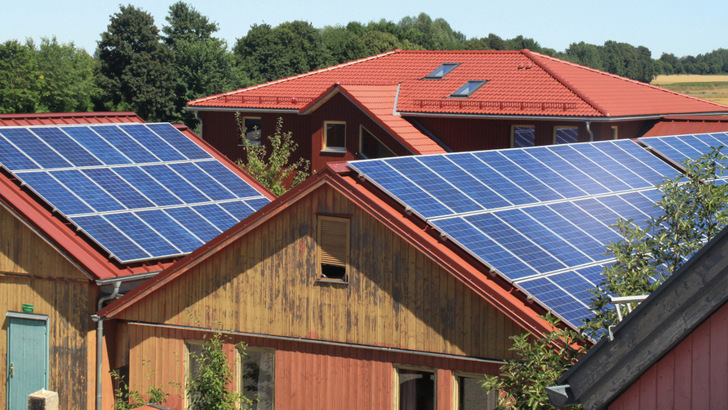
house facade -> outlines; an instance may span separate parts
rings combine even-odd
[[[497,397],[479,387],[481,374],[496,374],[504,360],[513,358],[508,337],[530,331],[538,335],[548,331],[548,325],[537,316],[546,311],[499,277],[485,274],[486,267],[444,240],[384,198],[362,187],[355,176],[326,169],[143,285],[101,310],[98,315],[124,329],[122,343],[130,347],[128,361],[131,387],[143,392],[150,386],[169,387],[171,382],[183,385],[195,365],[194,352],[198,343],[219,330],[228,340],[226,348],[236,375],[233,389],[259,399],[258,408],[336,409],[341,408],[491,408]],[[182,388],[172,388],[166,406],[183,409],[186,400]],[[232,345],[245,342],[245,357]]]
[[[190,101],[185,109],[195,112],[202,125],[202,137],[234,161],[244,156],[241,127],[247,130],[245,137],[257,144],[264,137],[273,133],[279,117],[283,122],[283,130],[291,132],[299,147],[296,154],[311,161],[313,170],[322,170],[327,162],[392,156],[480,150],[623,138],[641,137],[666,115],[702,114],[707,115],[728,113],[728,107],[577,65],[527,50],[515,51],[395,51],[239,90]],[[236,112],[240,117],[241,125],[235,119]]]

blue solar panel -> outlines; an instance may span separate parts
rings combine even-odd
[[[108,126],[97,126],[93,128],[95,132],[136,164],[161,162],[160,160],[139,143],[135,141],[128,135],[120,130],[117,126],[110,125]]]
[[[655,137],[641,138],[640,141],[676,163],[683,163],[688,159],[696,160],[701,156],[710,152],[711,148],[715,148],[728,145],[728,133],[713,133],[709,134],[700,134],[696,135]],[[723,162],[728,165],[728,160]],[[723,154],[728,153],[724,149]]]
[[[170,124],[147,124],[147,127],[166,141],[189,159],[191,160],[206,159],[212,158],[208,153],[195,143],[181,133]]]
[[[64,168],[73,166],[28,130],[23,128],[10,128],[0,130],[0,131],[7,140],[24,153],[31,158],[43,168]]]
[[[150,259],[152,256],[128,238],[118,229],[101,216],[93,215],[95,216],[72,217],[71,220],[86,233],[92,237],[116,258],[123,261],[132,261]]]
[[[630,140],[623,140],[502,150],[349,162],[351,167],[427,220],[449,239],[512,281],[530,290],[534,296],[563,318],[577,324],[591,314],[585,302],[591,299],[590,289],[600,282],[602,267],[614,260],[606,252],[606,245],[622,239],[614,226],[619,218],[632,219],[638,224],[662,211],[653,204],[661,196],[653,186],[676,174],[674,169]],[[473,209],[468,200],[480,205],[482,210]],[[432,202],[443,205],[436,210]]]
[[[63,131],[92,154],[106,165],[114,165],[131,164],[131,160],[126,157],[119,151],[113,147],[90,128],[77,126],[79,127],[64,127]]]
[[[138,211],[136,215],[159,233],[163,233],[164,237],[172,243],[183,252],[187,253],[191,252],[204,244],[201,240],[161,210]]]
[[[186,203],[197,203],[210,201],[210,199],[166,165],[152,165],[140,167],[150,175],[177,197],[181,199]]]
[[[118,214],[112,214],[104,215],[105,219],[151,255],[160,257],[181,255],[182,251],[176,248],[158,233],[132,213],[122,213]]]
[[[163,210],[165,212],[188,230],[195,233],[202,241],[207,242],[220,234],[222,230],[217,228],[193,210],[185,207],[186,208],[174,208]]]
[[[127,124],[106,124],[0,128],[0,164],[31,190],[66,217],[114,258],[123,263],[180,256],[193,250],[216,236],[270,201],[239,175],[215,159],[196,143],[169,124]]]
[[[52,171],[51,175],[65,186],[70,191],[74,193],[97,212],[103,212],[124,210],[127,208],[111,196],[80,171],[78,170],[64,170],[62,171]]]
[[[234,194],[204,172],[193,163],[176,163],[169,166],[179,175],[201,191],[210,198],[214,200],[223,200],[236,198]]]
[[[207,205],[201,205],[191,207],[216,227],[222,231],[224,231],[228,229],[238,222],[232,215],[216,204],[211,204]]]
[[[86,166],[94,166],[101,165],[101,162],[92,155],[85,149],[68,136],[58,128],[37,128],[32,131],[73,165],[77,167]]]
[[[80,199],[72,192],[52,177],[46,172],[24,172],[16,174],[20,179],[30,186],[32,190],[42,197],[51,205],[66,215],[88,213],[95,211]]]
[[[386,161],[390,166],[404,175],[408,176],[412,182],[455,213],[460,213],[478,211],[483,210],[483,208],[467,196],[412,157],[397,157]]]
[[[81,171],[91,179],[119,202],[129,209],[140,208],[154,207],[155,205],[147,199],[135,189],[110,169],[100,168],[89,169]]]
[[[131,136],[137,142],[151,151],[162,161],[178,161],[187,159],[172,146],[160,138],[143,124],[130,124],[128,125],[120,125],[119,128]]]

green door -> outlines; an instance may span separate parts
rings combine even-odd
[[[47,316],[7,312],[8,324],[7,399],[7,410],[27,409],[27,399],[28,395],[43,388],[47,388],[48,372],[48,347]]]

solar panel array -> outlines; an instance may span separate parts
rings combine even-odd
[[[639,139],[641,143],[651,148],[676,163],[683,163],[687,159],[697,160],[700,156],[710,153],[713,147],[728,146],[728,133],[723,132],[715,133],[691,135],[674,136],[654,137],[643,138]],[[728,154],[724,149],[722,154]]]
[[[0,127],[0,164],[105,250],[116,260],[125,263],[181,256],[194,250],[269,202],[261,193],[169,123],[147,124],[129,123],[55,126]]]
[[[413,157],[404,157],[348,162],[351,167],[429,223],[450,240],[536,298],[565,320],[577,325],[592,314],[588,307],[590,292],[601,280],[602,267],[614,261],[605,255],[605,244],[621,239],[612,226],[620,217],[641,222],[660,211],[653,205],[659,196],[655,188],[665,177],[673,178],[677,171],[630,140],[587,143]]]

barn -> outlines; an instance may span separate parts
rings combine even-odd
[[[5,387],[0,395],[0,407],[14,409],[27,407],[27,394],[45,388],[59,393],[60,408],[84,409],[101,405],[102,389],[111,392],[109,370],[120,366],[115,351],[120,348],[113,340],[103,336],[103,322],[94,322],[91,316],[107,302],[155,275],[173,262],[246,216],[243,212],[204,232],[201,226],[189,226],[183,218],[174,224],[164,216],[192,211],[199,206],[246,207],[249,214],[275,197],[185,127],[176,128],[169,124],[145,124],[135,113],[74,113],[70,114],[22,114],[0,115],[0,311],[3,323],[0,333],[0,367],[8,370],[0,373],[0,384]],[[189,185],[174,187],[154,176],[164,174],[167,169],[204,177],[190,169],[199,165],[206,169],[217,169],[218,177],[227,175],[231,188],[247,186],[250,197],[237,196],[222,200],[199,198],[197,202],[184,201],[179,189],[196,189]],[[107,409],[111,405],[111,393],[104,396]]]

